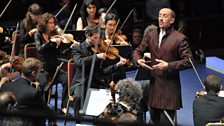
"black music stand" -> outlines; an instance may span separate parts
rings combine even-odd
[[[138,81],[145,80],[150,80],[151,76],[150,75],[150,70],[144,69],[146,68],[139,67],[136,72],[134,78],[134,80]]]
[[[65,33],[68,33],[73,35],[74,39],[75,40],[79,42],[83,42],[86,38],[85,34],[85,30],[66,30]]]

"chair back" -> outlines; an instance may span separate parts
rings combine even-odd
[[[29,57],[37,58],[37,51],[35,43],[29,43],[25,45],[24,50],[24,58],[25,60]]]
[[[76,68],[75,61],[73,59],[69,59],[67,66],[68,81],[68,96],[72,96],[70,94],[70,88],[73,78],[75,74]]]

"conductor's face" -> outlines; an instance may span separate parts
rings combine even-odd
[[[168,8],[164,8],[160,10],[159,13],[158,19],[159,23],[159,27],[163,29],[164,29],[168,28],[172,23],[173,25],[174,19],[172,16],[172,10]]]

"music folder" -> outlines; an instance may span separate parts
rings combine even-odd
[[[110,45],[113,47],[117,48],[119,52],[119,55],[124,58],[127,59],[131,60],[132,56],[132,46],[130,45]],[[117,64],[116,63],[120,60],[118,56],[115,60],[111,60],[107,58],[106,61],[107,65]]]

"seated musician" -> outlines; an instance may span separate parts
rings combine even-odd
[[[1,88],[1,85],[9,81],[13,81],[17,79],[20,75],[20,74],[22,63],[25,60],[21,57],[17,56],[12,57],[10,62],[10,57],[8,56],[6,52],[0,50],[0,80],[1,78],[0,85]]]
[[[118,82],[115,87],[115,91],[117,92],[119,96],[118,101],[112,102],[106,107],[104,111],[101,115],[100,117],[103,118],[105,118],[117,121],[122,115],[126,113],[130,113],[134,115],[138,120],[142,120],[142,116],[143,114],[138,103],[139,103],[139,101],[142,96],[142,90],[138,84],[134,80],[130,79],[123,79]]]
[[[97,12],[98,8],[97,5],[97,1],[95,0],[88,0],[87,2],[83,2],[80,12],[81,17],[78,18],[76,25],[76,30],[83,30],[87,27],[85,26],[96,24],[100,23],[99,22],[99,17]]]
[[[48,81],[49,77],[53,77],[54,73],[55,74],[58,63],[57,59],[62,51],[63,47],[62,39],[59,37],[60,38],[55,38],[53,42],[52,38],[51,40],[52,36],[58,35],[57,29],[55,29],[57,22],[56,23],[56,19],[53,14],[48,13],[44,13],[39,20],[37,26],[38,31],[34,34],[34,37],[37,50],[38,54],[38,58],[43,64],[43,68],[38,79],[39,82],[42,89],[44,88]],[[59,82],[61,83],[63,87],[62,96],[62,105],[61,103],[62,112],[66,112],[66,105],[68,97],[67,90],[68,92],[67,81],[67,73],[60,69],[58,72],[56,79],[54,82],[58,83]]]
[[[116,14],[112,13],[108,13],[105,17],[105,29],[101,31],[101,35],[103,39],[107,42],[109,43],[107,44],[111,43],[111,45],[128,45],[128,43],[126,42],[126,38],[127,39],[125,35],[121,34],[121,31],[120,31],[116,29],[117,27],[116,28],[118,21],[118,16]]]
[[[21,77],[15,81],[6,83],[0,88],[0,93],[7,91],[9,91],[13,93],[17,102],[16,109],[24,113],[21,114],[27,114],[38,115],[44,114],[45,116],[48,114],[53,114],[44,101],[42,97],[42,96],[41,92],[32,86],[31,87],[31,82],[33,82],[39,75],[40,71],[42,67],[42,63],[38,59],[32,58],[27,58],[22,65],[21,72]],[[45,124],[45,120],[42,116],[42,118],[32,118],[28,120],[30,120],[29,123],[27,121],[27,124],[34,126],[44,126]]]
[[[224,115],[224,97],[219,97],[218,94],[220,91],[222,87],[222,83],[223,81],[218,76],[213,74],[209,74],[206,78],[204,82],[204,86],[207,93],[206,95],[196,98],[193,103],[193,115],[194,125],[197,126],[205,126],[207,123],[212,122],[219,122],[219,121]]]
[[[101,63],[103,62],[101,61],[105,59],[107,55],[106,55],[105,51],[98,51],[95,53],[93,52],[95,45],[98,40],[99,35],[98,30],[98,26],[96,25],[90,25],[86,27],[85,36],[86,34],[86,40],[79,45],[72,48],[72,55],[76,65],[76,72],[73,79],[70,92],[74,94],[75,98],[74,99],[74,109],[75,115],[78,115],[79,113],[81,98],[82,94],[81,89],[82,81],[83,83],[82,77],[82,73],[85,72],[85,77],[83,78],[85,83],[85,92],[89,80],[92,61],[94,58],[96,59],[93,73],[92,78],[91,88],[103,88],[108,87],[107,79],[108,75],[109,75],[118,70],[122,65],[126,64],[126,59],[121,58],[119,59],[121,60],[116,63],[106,67],[105,62]],[[85,65],[84,70],[85,68],[84,72],[82,69],[82,65]],[[98,46],[101,47],[103,46]]]

